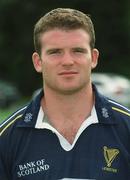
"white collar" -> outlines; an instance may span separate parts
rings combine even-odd
[[[98,119],[95,107],[94,105],[91,112],[91,114],[81,125],[76,135],[73,143],[71,144],[57,131],[54,127],[49,124],[50,123],[46,121],[45,123],[43,120],[43,119],[45,115],[41,106],[40,108],[37,119],[35,127],[37,129],[46,129],[50,130],[55,133],[58,137],[61,145],[63,149],[67,151],[71,150],[74,146],[76,142],[81,134],[89,125],[94,124],[99,122]]]

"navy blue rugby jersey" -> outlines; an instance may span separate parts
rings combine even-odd
[[[113,101],[106,98],[98,93],[94,87],[96,101],[95,106],[99,123],[92,124],[85,129],[80,136],[71,150],[67,151],[63,149],[56,134],[48,129],[36,129],[35,126],[40,106],[40,100],[42,96],[42,93],[32,100],[30,104],[17,111],[0,125],[0,180],[130,180],[130,111],[126,108]]]

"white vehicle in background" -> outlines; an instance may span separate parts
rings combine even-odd
[[[104,95],[111,99],[112,99],[128,107],[130,107],[130,80],[127,78],[121,75],[119,75],[112,73],[92,73],[92,81],[96,86],[99,91],[100,92]]]
[[[1,79],[0,80],[0,108],[6,108],[13,104],[15,102],[19,100],[21,96],[20,93],[18,89],[14,84]]]

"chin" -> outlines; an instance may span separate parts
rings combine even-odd
[[[65,95],[72,95],[81,91],[83,89],[80,87],[76,88],[78,87],[74,88],[75,87],[71,88],[67,88],[66,89],[64,88],[63,90],[63,88],[59,90],[59,93]]]

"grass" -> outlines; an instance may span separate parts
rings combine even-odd
[[[0,109],[0,122],[1,122],[9,116],[12,112],[10,110],[6,109],[7,110]]]
[[[21,107],[28,102],[28,98],[23,98],[22,100],[18,101],[18,102],[13,104],[9,107],[5,109],[0,109],[0,122],[1,122],[8,117],[19,108]]]

